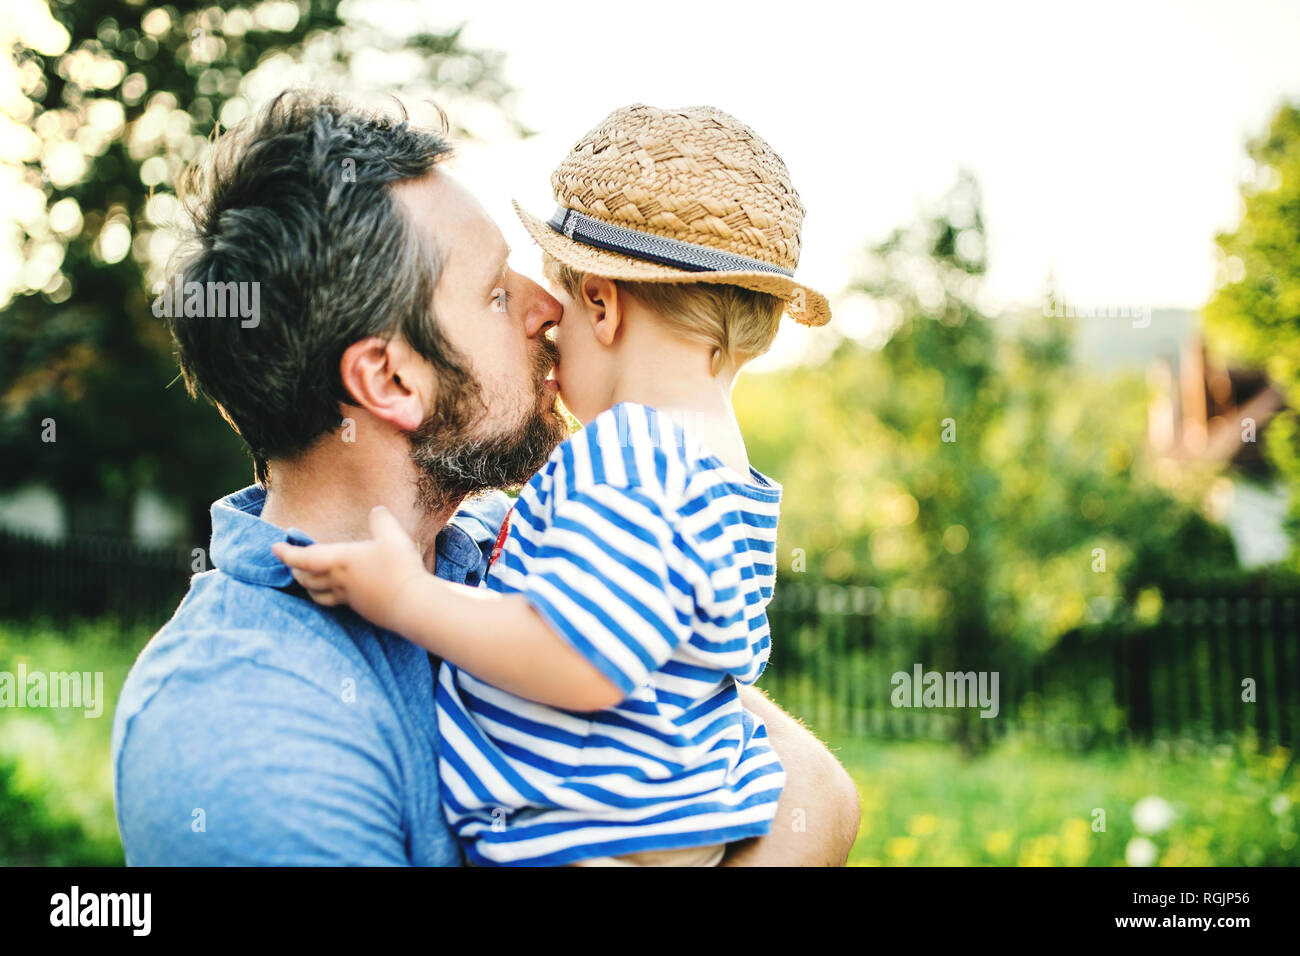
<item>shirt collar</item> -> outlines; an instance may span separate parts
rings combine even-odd
[[[271,551],[271,545],[278,541],[299,545],[315,543],[302,531],[295,528],[283,529],[260,518],[266,498],[266,488],[255,484],[216,501],[211,507],[212,533],[210,552],[212,564],[223,572],[249,583],[277,588],[296,586],[290,571]],[[489,553],[510,501],[502,492],[491,492],[465,504],[439,533],[436,540],[436,575],[447,580],[476,585],[481,581]]]

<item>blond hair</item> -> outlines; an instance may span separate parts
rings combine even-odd
[[[675,330],[711,346],[711,373],[716,376],[728,361],[737,366],[769,350],[777,331],[786,303],[777,296],[736,286],[704,283],[646,282],[611,279],[620,290],[638,300]],[[588,274],[567,265],[543,252],[544,275],[574,298],[581,300],[581,282]]]

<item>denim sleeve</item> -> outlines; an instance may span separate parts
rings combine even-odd
[[[175,672],[124,726],[121,744],[114,755],[115,791],[119,827],[129,865],[408,865],[403,823],[399,761],[376,724],[352,704],[293,673],[247,659],[234,658]]]

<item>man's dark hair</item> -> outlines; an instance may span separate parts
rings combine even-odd
[[[353,343],[370,336],[400,337],[435,367],[443,388],[466,379],[467,371],[433,320],[431,301],[438,274],[437,250],[424,241],[391,189],[394,184],[424,175],[452,150],[445,131],[411,126],[404,110],[400,117],[360,111],[327,94],[291,90],[218,140],[208,165],[197,171],[184,194],[195,226],[195,248],[178,270],[185,283],[257,283],[259,311],[255,324],[236,317],[186,315],[178,306],[170,309],[169,327],[178,347],[181,372],[190,392],[208,396],[250,447],[257,482],[269,482],[268,459],[295,456],[341,423],[339,403],[353,404],[338,371],[342,354]]]

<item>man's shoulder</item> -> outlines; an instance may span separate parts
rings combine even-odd
[[[289,591],[251,584],[218,571],[198,575],[176,614],[150,641],[127,676],[114,717],[111,757],[119,825],[130,863],[268,862],[288,864],[356,862],[455,861],[454,849],[437,809],[432,667],[424,650],[387,632],[375,630],[346,608],[321,608]],[[190,814],[202,809],[207,840],[190,836]],[[415,708],[427,699],[427,713]],[[412,838],[417,850],[403,849]]]
[[[312,663],[345,653],[344,648],[351,643],[350,633],[337,616],[318,607],[305,595],[248,582],[214,569],[194,576],[185,596],[172,618],[156,633],[143,650],[132,670],[147,670],[152,665],[200,667],[219,664],[231,658],[245,658],[273,669],[298,662]],[[307,670],[311,668],[290,666],[289,670]],[[309,648],[311,652],[304,658],[302,650]]]
[[[271,702],[295,696],[327,698],[338,695],[346,680],[365,682],[369,668],[355,636],[340,622],[339,616],[315,607],[308,598],[245,582],[216,570],[194,576],[190,589],[174,616],[147,643],[128,674],[115,712],[113,742],[116,752],[132,720],[170,689],[184,699],[176,703],[217,720],[234,695],[251,694]]]

